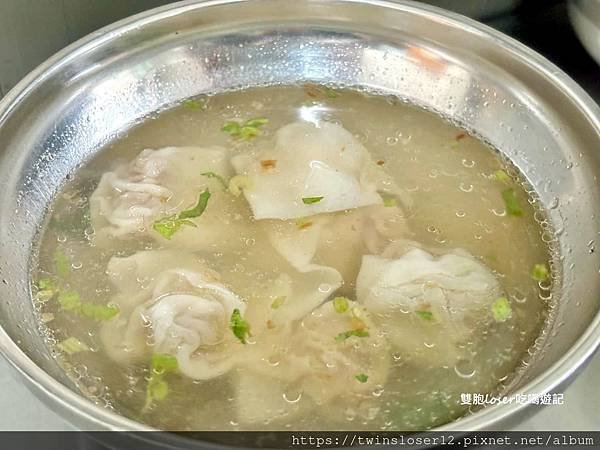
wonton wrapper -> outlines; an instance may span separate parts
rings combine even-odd
[[[360,267],[362,254],[378,254],[393,241],[407,237],[409,233],[402,208],[396,206],[388,207],[381,205],[375,205],[342,212],[313,216],[300,222],[292,221],[267,220],[260,222],[274,248],[297,269],[303,271],[310,267],[326,267],[333,268],[341,274],[346,286],[353,286]]]
[[[318,307],[342,285],[341,275],[333,268],[321,266],[312,266],[305,271],[298,271],[292,268],[288,270],[280,268],[280,273],[276,278],[267,280],[261,289],[249,296],[248,305],[246,313],[247,320],[251,323],[253,332],[261,332],[266,328],[270,329],[279,328],[287,325],[306,316]],[[275,309],[272,303],[279,299],[283,302]]]
[[[95,242],[100,245],[112,245],[112,239],[138,238],[147,236],[165,244],[170,244],[198,249],[221,246],[239,235],[243,219],[237,211],[244,208],[243,202],[226,192],[218,179],[200,175],[206,172],[212,172],[226,179],[231,175],[227,151],[219,147],[168,147],[156,150],[145,149],[133,161],[119,166],[113,171],[104,174],[90,199],[91,222],[95,230]],[[195,206],[201,193],[208,188],[212,194],[206,209],[200,217],[191,219],[197,227],[183,226],[168,241],[151,227],[155,221],[191,208]]]
[[[107,354],[120,363],[129,363],[149,359],[151,353],[166,353],[177,357],[179,372],[191,378],[204,380],[222,375],[232,367],[243,345],[232,333],[229,324],[233,310],[238,308],[243,315],[246,306],[238,296],[218,281],[218,275],[190,256],[166,251],[140,252],[125,258],[114,257],[110,260],[107,272],[120,292],[112,301],[120,307],[120,313],[113,319],[103,324],[101,335]],[[139,284],[148,284],[143,290]]]
[[[339,408],[372,398],[373,390],[385,384],[390,366],[390,355],[387,342],[370,319],[369,314],[355,302],[349,301],[349,309],[343,313],[335,312],[332,300],[324,304],[298,323],[257,337],[252,350],[256,355],[242,368],[237,371],[236,384],[239,420],[254,423],[290,415],[307,408],[328,406]],[[368,337],[353,336],[341,341],[336,340],[338,334],[362,327],[370,333]],[[359,374],[368,374],[368,380],[362,384],[355,377]],[[259,396],[255,395],[255,389],[266,394]],[[302,396],[298,402],[293,402],[301,392]],[[280,402],[284,393],[288,401]]]
[[[207,374],[216,376],[230,368],[233,362],[238,362],[250,353],[245,345],[241,350],[236,338],[233,346],[214,346],[213,353],[207,360],[212,367],[200,367],[205,362],[191,355],[200,336],[210,341],[221,332],[229,343],[233,335],[228,327],[232,309],[239,308],[250,325],[253,336],[257,336],[265,330],[280,329],[314,310],[341,285],[341,276],[334,269],[324,268],[303,273],[287,267],[285,261],[272,261],[279,266],[275,276],[253,285],[244,274],[228,273],[228,285],[244,286],[239,290],[248,303],[239,303],[239,296],[223,285],[222,277],[190,254],[164,250],[140,252],[125,258],[113,257],[109,262],[107,273],[118,291],[112,302],[119,306],[120,312],[115,318],[103,324],[102,337],[107,352],[114,360],[126,364],[147,359],[151,350],[145,341],[151,341],[147,332],[151,329],[154,335],[154,351],[177,354],[181,372],[193,378],[205,379]],[[218,317],[227,314],[226,323],[219,319],[215,321],[223,325],[215,331],[206,321],[204,316]],[[276,298],[285,298],[278,308],[271,307]],[[183,332],[187,329],[192,331],[201,329],[204,334]],[[218,304],[234,306],[220,309]],[[269,267],[270,261],[261,271]],[[175,333],[176,339],[169,339]]]
[[[364,255],[357,283],[357,300],[369,311],[374,314],[374,320],[387,335],[395,347],[418,358],[422,357],[437,365],[453,363],[461,352],[460,345],[466,343],[480,322],[489,320],[491,304],[503,293],[495,277],[487,267],[465,251],[458,250],[439,256],[434,256],[418,248],[412,248],[403,254],[390,257],[370,255]],[[398,252],[393,245],[383,253],[388,256]],[[423,312],[432,314],[430,319],[422,316]]]
[[[277,131],[274,144],[256,152],[237,155],[231,161],[238,175],[248,176],[248,186],[243,191],[256,219],[293,219],[318,214],[345,210],[383,203],[377,190],[386,190],[385,186],[393,184],[388,176],[370,158],[368,151],[352,134],[339,125],[325,122],[315,125],[309,122],[298,121],[287,125]],[[302,198],[323,197],[319,202],[304,205]]]

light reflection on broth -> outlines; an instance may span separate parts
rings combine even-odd
[[[547,317],[551,297],[550,250],[542,239],[542,217],[518,173],[481,142],[433,114],[387,98],[315,86],[263,88],[196,99],[152,117],[120,136],[74,176],[57,198],[42,236],[33,288],[40,319],[66,371],[92,399],[127,416],[160,428],[176,430],[301,429],[421,430],[440,425],[468,413],[468,405],[461,405],[459,394],[497,392],[514,378]]]

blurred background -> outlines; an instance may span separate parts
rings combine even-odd
[[[425,2],[469,16],[514,37],[547,57],[578,82],[600,104],[600,0],[426,0]],[[55,52],[81,37],[117,20],[144,10],[174,2],[165,0],[0,0],[0,98],[27,73]],[[600,355],[596,355],[584,371],[564,393],[565,405],[546,408],[530,419],[522,422],[516,430],[600,430],[597,406],[600,402],[600,391],[597,387],[600,376]],[[23,386],[12,377],[7,363],[0,357],[0,384],[3,388],[0,397],[0,430],[63,430],[72,428],[40,402]]]

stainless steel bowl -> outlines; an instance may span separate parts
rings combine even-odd
[[[340,84],[391,93],[435,111],[468,127],[501,151],[521,169],[537,192],[557,233],[562,281],[553,294],[558,306],[553,320],[540,338],[542,347],[529,364],[524,377],[510,389],[513,393],[538,394],[556,390],[569,381],[592,354],[600,341],[600,251],[593,251],[599,234],[600,202],[600,112],[597,105],[557,67],[523,45],[487,27],[466,18],[416,3],[369,0],[268,0],[244,1],[219,0],[176,3],[127,19],[91,35],[60,52],[29,75],[6,96],[0,105],[0,180],[3,192],[0,201],[1,271],[0,296],[0,349],[32,389],[56,410],[82,429],[145,430],[149,428],[91,403],[80,394],[51,357],[35,322],[28,279],[43,213],[65,179],[117,133],[151,113],[188,96],[250,86],[293,83],[308,81]],[[493,406],[442,427],[446,430],[503,429],[525,405],[512,404]]]

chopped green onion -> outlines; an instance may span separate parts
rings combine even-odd
[[[334,298],[332,303],[334,308],[337,313],[342,313],[346,312],[349,308],[349,303],[347,298],[342,296]]]
[[[81,303],[81,315],[93,320],[98,321],[106,321],[110,320],[119,313],[119,308],[114,305],[101,305],[90,303]]]
[[[182,221],[177,219],[176,214],[162,219],[153,223],[153,229],[167,239],[170,240],[175,233],[184,225],[192,226],[193,227],[197,227],[195,223],[189,220]]]
[[[498,181],[505,183],[506,183],[511,180],[510,179],[509,175],[503,170],[498,170],[494,172],[494,178]]]
[[[286,298],[285,296],[281,296],[279,297],[278,297],[272,302],[271,307],[273,309],[277,309],[285,303]]]
[[[246,344],[246,337],[250,335],[250,327],[248,323],[242,316],[239,309],[234,309],[231,316],[230,321],[230,328],[235,336],[239,339],[242,344]]]
[[[491,307],[492,314],[496,322],[503,322],[510,318],[512,313],[512,309],[508,300],[506,297],[500,297],[495,300]]]
[[[45,302],[49,300],[57,294],[58,290],[54,281],[50,278],[43,278],[38,280],[36,284],[37,291],[36,295],[36,299],[41,302]]]
[[[65,277],[69,275],[71,265],[69,260],[65,253],[58,248],[54,253],[54,260],[56,269],[56,273],[61,277]]]
[[[363,329],[359,329],[357,330],[350,330],[340,333],[335,337],[335,341],[340,342],[344,341],[349,338],[353,336],[361,338],[369,336],[369,332]]]
[[[539,282],[547,280],[549,276],[549,272],[548,268],[545,263],[541,263],[543,264],[536,264],[534,265],[531,273],[531,277],[535,280]]]
[[[269,120],[265,118],[255,118],[249,120],[244,123],[244,126],[248,127],[252,127],[257,128],[255,127],[260,127],[269,123]]]
[[[261,127],[267,124],[269,120],[265,118],[254,118],[242,123],[235,121],[230,121],[225,123],[221,129],[223,131],[229,134],[233,137],[242,140],[248,140],[254,137],[261,135],[262,133]]]
[[[169,354],[153,354],[151,360],[151,364],[153,371],[159,374],[176,372],[178,368],[178,363],[177,358]]]
[[[162,401],[167,397],[169,390],[167,382],[162,379],[161,377],[154,376],[149,379],[146,391],[146,403],[143,410],[147,410],[151,406],[154,401]]]
[[[254,137],[258,136],[262,134],[262,132],[259,128],[255,127],[244,126],[240,128],[239,137],[242,140],[249,140]]]
[[[208,189],[200,194],[197,204],[192,208],[156,221],[153,224],[153,229],[163,236],[165,238],[170,240],[175,233],[184,225],[194,227],[198,227],[195,223],[188,219],[199,217],[204,213],[211,195]]]
[[[312,204],[320,202],[324,197],[322,196],[317,196],[315,197],[306,197],[302,198],[302,202],[305,204]]]
[[[77,312],[81,309],[81,301],[80,297],[78,293],[73,291],[68,291],[66,292],[61,292],[58,297],[58,301],[61,309],[68,311]]]
[[[197,100],[191,99],[189,99],[182,102],[182,106],[194,110],[202,110],[205,108],[204,104]]]
[[[503,199],[505,203],[505,208],[508,215],[516,216],[520,216],[524,213],[517,199],[515,191],[511,188],[503,190],[501,194]]]
[[[54,281],[50,278],[42,278],[37,281],[36,285],[38,289],[38,290],[42,291],[47,290],[54,290],[56,289]]]
[[[90,350],[89,347],[74,337],[70,337],[57,344],[57,348],[63,352],[71,355],[76,353]]]
[[[366,383],[368,380],[369,376],[363,373],[362,373],[360,374],[356,374],[354,378],[361,383]]]
[[[198,217],[202,215],[206,208],[211,195],[208,189],[200,194],[197,204],[191,209],[180,212],[177,219],[187,219],[194,218]]]
[[[392,197],[384,197],[383,199],[383,203],[385,207],[393,207],[397,206],[397,199]]]
[[[118,314],[119,310],[117,306],[113,305],[101,305],[82,302],[78,293],[73,291],[68,291],[66,292],[61,292],[58,297],[58,301],[61,309],[97,321],[108,321]]]
[[[324,86],[322,89],[325,95],[330,98],[334,98],[338,97],[338,92],[330,87]]]
[[[230,121],[228,122],[227,122],[223,125],[221,130],[230,134],[234,136],[239,135],[239,131],[241,127],[239,123],[235,121]]]
[[[231,178],[229,182],[228,189],[231,194],[237,197],[242,193],[242,190],[249,190],[252,186],[252,182],[250,178],[246,176],[242,175],[238,175]]]
[[[213,172],[209,171],[207,172],[201,173],[201,175],[209,178],[213,178],[218,180],[223,186],[226,190],[228,188],[228,184],[223,177]]]
[[[169,392],[168,384],[164,379],[165,374],[176,372],[178,368],[178,364],[177,360],[174,356],[166,354],[154,354],[151,359],[152,374],[148,380],[146,391],[146,400],[142,412],[146,412],[154,402],[164,400],[167,396]]]
[[[419,310],[414,312],[422,319],[428,321],[432,321],[433,319],[433,313],[429,311],[423,310]]]

